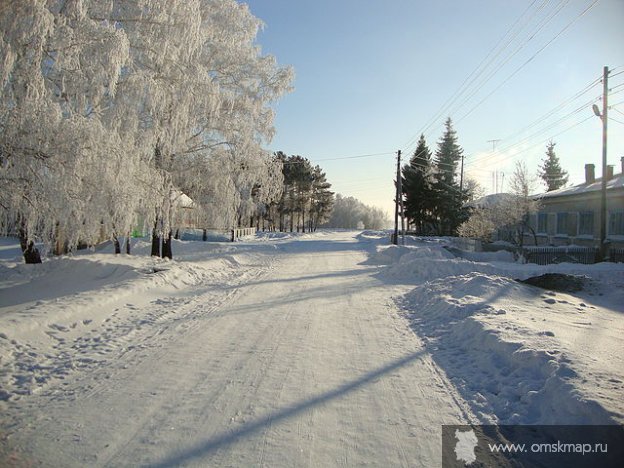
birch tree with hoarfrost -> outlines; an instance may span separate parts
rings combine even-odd
[[[250,180],[260,178],[266,194],[281,186],[281,180],[272,180],[260,171],[241,176],[248,164],[216,164],[214,160],[227,161],[248,160],[270,166],[270,159],[260,146],[272,137],[272,112],[268,104],[289,89],[292,70],[278,67],[272,57],[262,56],[254,40],[261,23],[243,6],[232,0],[34,0],[0,5],[0,25],[5,33],[0,41],[0,57],[3,65],[0,77],[0,178],[4,189],[0,195],[1,225],[3,232],[19,232],[26,260],[36,260],[35,239],[61,253],[80,243],[95,243],[105,237],[115,239],[141,222],[152,226],[154,253],[159,254],[163,235],[163,255],[171,257],[171,236],[180,187],[192,187],[198,205],[209,205],[220,186],[222,212],[236,212],[245,196],[243,186],[255,185]],[[221,183],[206,183],[198,179],[227,179]]]
[[[122,1],[114,2],[110,20],[121,25],[129,40],[131,63],[128,92],[141,99],[137,117],[142,123],[146,140],[154,153],[154,166],[162,175],[164,183],[160,188],[161,205],[154,214],[153,243],[152,254],[159,255],[160,238],[164,235],[162,256],[171,257],[172,220],[174,213],[171,194],[175,187],[185,183],[175,168],[189,163],[183,160],[203,154],[207,158],[215,149],[227,148],[233,160],[252,159],[260,152],[262,142],[272,138],[272,111],[268,105],[289,89],[292,73],[289,68],[279,68],[271,56],[262,56],[254,41],[261,22],[251,15],[247,7],[232,0],[198,0],[192,1],[147,0],[134,2]],[[248,164],[230,166],[237,180]],[[239,196],[248,199],[247,188],[238,183]],[[231,199],[230,204],[237,204],[239,200]]]

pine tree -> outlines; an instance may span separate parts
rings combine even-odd
[[[452,125],[450,116],[445,123],[445,130],[442,137],[438,143],[438,147],[435,154],[436,173],[435,182],[433,187],[436,197],[436,212],[438,224],[438,229],[441,234],[453,234],[466,216],[462,207],[465,196],[461,191],[456,179],[456,175],[458,164],[462,157],[463,150],[457,141],[457,135]]]
[[[568,181],[568,175],[567,171],[563,170],[561,166],[558,158],[554,150],[556,143],[550,141],[547,145],[546,156],[538,173],[539,177],[544,181],[548,192],[551,191],[556,190],[566,185]]]
[[[309,232],[313,232],[317,230],[318,226],[328,220],[334,203],[334,193],[330,189],[332,184],[327,181],[325,172],[318,165],[314,167],[313,178],[308,228]]]

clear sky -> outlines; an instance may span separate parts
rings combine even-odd
[[[442,133],[444,120],[451,116],[466,157],[466,175],[479,181],[488,194],[496,191],[494,172],[498,172],[498,191],[506,189],[516,161],[524,159],[531,173],[536,173],[549,139],[557,143],[555,149],[573,184],[584,181],[584,163],[595,163],[598,176],[601,170],[601,121],[591,110],[592,101],[602,108],[601,97],[603,65],[612,69],[610,76],[609,162],[619,170],[624,147],[624,0],[247,0],[252,13],[266,23],[257,40],[264,53],[274,55],[281,65],[293,65],[296,75],[294,90],[275,105],[277,134],[270,145],[270,150],[305,156],[325,169],[335,191],[393,212],[396,151],[402,149],[404,160],[409,158],[422,131],[433,153]]]

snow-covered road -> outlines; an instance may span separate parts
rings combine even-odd
[[[260,249],[257,271],[249,273],[235,285],[216,290],[195,285],[184,292],[185,301],[169,305],[180,308],[176,322],[157,321],[150,325],[155,332],[141,335],[142,346],[115,354],[115,358],[77,371],[55,388],[19,399],[7,414],[20,414],[9,423],[11,457],[17,464],[34,462],[48,466],[411,466],[437,466],[441,461],[440,424],[458,424],[473,420],[467,405],[434,362],[398,310],[393,298],[410,289],[380,280],[375,266],[367,265],[367,244],[352,233],[334,233],[278,244],[277,249]],[[141,303],[135,314],[144,314],[154,307],[167,307],[165,301]]]

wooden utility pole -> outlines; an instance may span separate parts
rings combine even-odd
[[[401,226],[402,244],[405,245],[405,219],[404,210],[402,186],[402,175],[399,170],[398,188],[399,198],[399,205],[401,220]],[[400,166],[401,150],[398,150],[399,167]]]
[[[395,222],[393,239],[392,240],[394,245],[398,245],[398,222],[400,203],[402,199],[402,195],[401,190],[402,190],[401,179],[401,149],[396,153],[398,154],[397,163],[397,176],[395,186],[396,186],[395,205]]]
[[[609,70],[606,65],[603,70],[603,97],[602,101],[603,105],[602,113],[601,117],[602,121],[602,176],[601,199],[600,248],[600,260],[604,261],[608,259],[608,251],[606,242],[607,220],[607,161],[607,133],[608,111],[608,80]]]
[[[460,195],[464,194],[463,193],[463,189],[464,171],[464,156],[462,153],[461,157],[461,161],[460,180]]]

